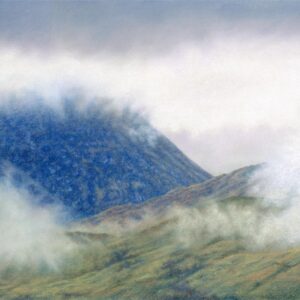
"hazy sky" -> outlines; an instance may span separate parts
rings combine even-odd
[[[0,91],[3,99],[10,93],[23,93],[28,90],[40,93],[50,102],[56,102],[62,94],[75,86],[81,87],[92,95],[114,99],[116,105],[129,103],[148,115],[153,125],[163,132],[194,160],[210,172],[217,174],[250,164],[268,160],[280,150],[282,146],[298,139],[300,128],[300,17],[300,1],[229,1],[18,1],[0,1]]]

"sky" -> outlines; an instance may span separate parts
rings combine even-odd
[[[202,167],[213,174],[228,172],[237,168],[273,159],[287,145],[299,146],[300,114],[300,1],[277,1],[273,0],[229,1],[91,1],[1,1],[0,6],[0,90],[1,100],[12,94],[23,95],[33,91],[40,94],[53,105],[66,93],[76,87],[83,89],[87,95],[110,99],[117,106],[130,105],[148,117],[152,124],[171,139],[177,146]]]

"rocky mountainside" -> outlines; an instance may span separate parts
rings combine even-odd
[[[116,112],[104,105],[100,107],[92,104],[80,109],[71,101],[65,101],[61,109],[50,108],[41,102],[33,105],[20,105],[10,104],[0,108],[0,155],[2,167],[2,173],[6,172],[7,166],[13,170],[13,179],[16,184],[25,185],[33,193],[39,195],[43,194],[42,201],[47,202],[59,201],[69,208],[76,217],[90,216],[117,205],[129,203],[140,203],[150,198],[162,195],[179,186],[186,186],[209,179],[211,175],[192,162],[173,144],[165,137],[152,128],[145,120],[138,115],[128,110]]]

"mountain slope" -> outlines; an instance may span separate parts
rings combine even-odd
[[[255,250],[249,250],[246,245],[233,236],[215,238],[203,242],[200,236],[193,236],[189,243],[183,243],[180,238],[180,234],[185,236],[188,232],[180,230],[180,216],[163,219],[155,218],[130,230],[123,229],[115,229],[108,233],[99,228],[95,231],[88,232],[83,226],[81,231],[73,231],[68,233],[80,246],[81,250],[69,256],[59,270],[50,272],[43,270],[36,273],[29,269],[14,271],[12,267],[0,277],[0,298],[7,299],[81,299],[107,300],[111,299],[134,300],[144,299],[149,300],[193,299],[198,300],[232,300],[245,299],[249,300],[284,299],[299,299],[300,283],[300,248],[285,249],[267,248]],[[251,207],[253,202],[242,198],[223,200],[224,207],[233,202]]]
[[[224,174],[207,180],[201,183],[191,185],[187,187],[183,187],[172,190],[164,195],[150,199],[142,204],[128,204],[117,206],[107,210],[104,212],[85,220],[86,222],[97,223],[108,220],[121,222],[127,219],[141,219],[145,213],[150,212],[154,214],[162,214],[170,207],[174,205],[189,206],[196,206],[202,203],[203,201],[213,199],[226,199],[232,197],[239,197],[248,196],[248,192],[251,186],[251,182],[249,180],[254,173],[260,169],[262,165],[253,165],[236,170],[228,174]]]
[[[267,205],[261,199],[245,197],[254,182],[250,179],[261,166],[251,166],[184,188],[178,188],[161,197],[155,198],[136,206],[125,205],[110,209],[84,222],[69,224],[65,231],[65,236],[77,245],[66,257],[60,258],[58,267],[53,270],[44,264],[36,266],[32,264],[18,265],[11,262],[0,269],[0,299],[78,299],[111,300],[116,299],[129,300],[173,300],[177,299],[212,300],[236,300],[299,299],[300,285],[300,247],[284,238],[287,231],[280,231],[276,225],[281,216],[279,207]]]
[[[41,103],[29,105],[19,105],[11,104],[0,109],[0,158],[3,164],[9,164],[21,174],[18,178],[19,182],[32,180],[49,194],[48,201],[61,201],[65,206],[69,207],[76,217],[89,216],[97,213],[115,205],[127,203],[139,203],[153,197],[161,195],[178,186],[184,186],[203,181],[211,177],[210,175],[188,159],[180,150],[165,137],[158,133],[143,119],[130,111],[116,112],[104,105],[100,107],[91,104],[81,110],[71,101],[65,101],[61,110],[54,110]]]

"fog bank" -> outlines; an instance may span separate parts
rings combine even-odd
[[[7,181],[0,182],[0,228],[1,236],[0,259],[0,272],[4,271],[8,268],[29,268],[33,270],[58,270],[63,262],[64,258],[73,251],[75,246],[68,237],[64,234],[64,227],[60,225],[58,212],[56,208],[52,207],[39,207],[35,205],[31,198],[32,197],[23,190],[17,188]]]

